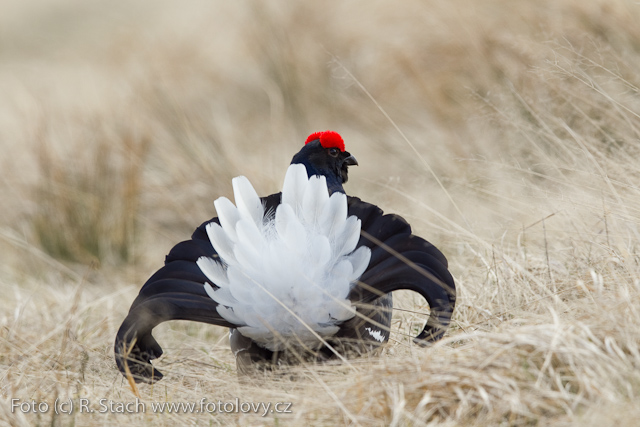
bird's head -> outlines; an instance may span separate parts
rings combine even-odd
[[[316,132],[308,136],[305,142],[305,146],[293,157],[291,164],[301,164],[305,165],[309,177],[316,175],[320,175],[325,176],[330,194],[337,191],[344,193],[343,184],[347,182],[348,178],[348,167],[354,165],[359,165],[354,156],[345,150],[345,145],[343,139],[337,132],[329,131]]]

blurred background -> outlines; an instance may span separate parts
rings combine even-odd
[[[598,171],[570,130],[594,139],[596,150],[628,160],[638,149],[635,125],[638,97],[636,82],[640,27],[634,24],[639,9],[634,2],[406,1],[401,7],[385,2],[295,2],[190,2],[186,5],[168,1],[112,2],[59,0],[40,2],[3,1],[0,22],[0,139],[2,146],[2,231],[60,260],[97,264],[156,260],[178,239],[186,238],[195,226],[214,215],[212,200],[230,193],[230,177],[244,174],[255,182],[261,195],[277,191],[290,159],[310,132],[331,128],[341,133],[362,165],[352,172],[347,192],[409,217],[421,232],[449,242],[432,224],[440,216],[484,238],[492,239],[555,212],[547,203],[523,203],[522,197],[539,185],[552,192],[564,181],[573,184]],[[631,182],[627,168],[621,180]],[[4,268],[21,268],[10,261]]]
[[[450,335],[502,331],[508,319],[546,324],[550,305],[571,324],[579,320],[599,326],[611,307],[617,307],[621,317],[608,320],[607,337],[619,334],[632,316],[618,304],[638,300],[640,193],[640,4],[623,0],[460,0],[244,2],[190,1],[0,0],[0,290],[6,297],[3,308],[9,366],[25,368],[34,361],[18,362],[13,333],[29,335],[70,319],[83,319],[73,331],[85,347],[67,358],[81,366],[85,357],[108,364],[113,334],[143,282],[160,266],[169,249],[214,215],[213,200],[231,194],[231,177],[245,174],[262,195],[278,192],[287,166],[310,132],[329,129],[339,132],[361,165],[351,170],[346,192],[405,217],[419,234],[444,250],[459,287],[459,306]],[[488,420],[565,414],[583,402],[625,402],[627,394],[611,390],[610,401],[583,384],[539,407],[531,404],[546,382],[536,372],[531,396],[517,397],[526,410],[500,409],[503,394],[491,394]],[[633,333],[624,348],[637,364],[638,332]],[[459,401],[439,415],[460,421],[473,410],[455,412]],[[118,375],[110,364],[94,375],[107,383]],[[591,382],[601,388],[614,375],[607,370]],[[34,383],[12,382],[14,390],[31,390]],[[394,405],[386,405],[382,417],[393,418]],[[200,329],[185,329],[185,334],[207,337]],[[37,357],[47,359],[52,354],[45,345]],[[640,392],[636,385],[610,387]]]

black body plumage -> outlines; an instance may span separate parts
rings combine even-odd
[[[179,243],[171,249],[165,260],[165,265],[149,278],[134,301],[117,334],[115,345],[115,357],[118,367],[123,374],[131,374],[136,381],[155,382],[163,376],[150,362],[162,355],[162,349],[152,335],[153,328],[160,323],[171,320],[189,320],[231,328],[230,343],[236,358],[239,373],[248,373],[257,367],[284,361],[288,363],[302,359],[323,360],[337,357],[336,352],[347,357],[372,352],[388,340],[392,304],[391,291],[406,289],[417,292],[426,299],[430,307],[430,315],[423,330],[414,340],[422,345],[440,339],[448,327],[455,305],[455,285],[444,256],[435,246],[412,233],[410,225],[398,215],[384,214],[381,209],[358,198],[347,196],[348,214],[357,216],[361,222],[361,236],[356,247],[366,246],[371,249],[371,259],[367,268],[349,294],[349,299],[357,309],[357,315],[341,324],[337,333],[326,341],[331,347],[324,345],[306,355],[285,351],[272,351],[262,347],[240,333],[237,325],[225,320],[217,311],[218,303],[207,294],[203,285],[209,280],[195,262],[201,257],[218,258],[206,231],[206,225],[211,222],[219,223],[218,218],[208,220],[196,229],[190,239]],[[320,162],[304,154],[312,151],[319,159],[328,148],[321,147],[319,143],[307,144],[294,158],[292,163],[305,163],[309,175],[322,174],[327,176],[328,190],[344,192],[342,185],[347,179],[347,166],[357,163],[349,153],[343,151]],[[265,210],[275,210],[281,202],[281,193],[261,198]]]

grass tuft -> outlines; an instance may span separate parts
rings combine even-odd
[[[148,135],[138,135],[131,129],[109,131],[95,119],[71,137],[59,135],[68,144],[79,150],[65,153],[56,153],[52,146],[53,130],[42,129],[38,143],[38,155],[39,179],[33,191],[33,198],[38,206],[31,220],[35,237],[45,252],[56,258],[68,261],[100,264],[104,262],[123,263],[135,261],[135,243],[138,236],[139,210],[145,161],[150,140]]]

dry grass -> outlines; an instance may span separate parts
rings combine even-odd
[[[624,0],[514,2],[505,0],[403,2],[402,6],[372,2],[191,2],[187,5],[168,2],[89,2],[60,0],[43,2],[3,1],[0,17],[0,197],[0,292],[0,424],[11,425],[343,425],[636,425],[640,410],[640,138],[640,6]],[[59,399],[90,399],[96,411],[99,398],[131,403],[136,397],[116,369],[111,350],[115,332],[143,281],[160,265],[168,249],[214,213],[212,200],[230,193],[230,177],[246,174],[263,195],[277,190],[291,156],[309,132],[329,128],[341,132],[362,166],[352,171],[347,191],[408,218],[416,232],[444,249],[460,292],[453,325],[445,339],[427,350],[411,345],[403,334],[414,332],[423,304],[410,295],[402,294],[394,323],[397,333],[381,357],[328,366],[304,366],[250,383],[239,383],[224,329],[173,321],[156,329],[166,354],[156,363],[167,376],[159,385],[138,387],[144,403],[218,401],[293,402],[291,414],[210,414],[106,413],[12,413],[11,398],[51,404]]]

